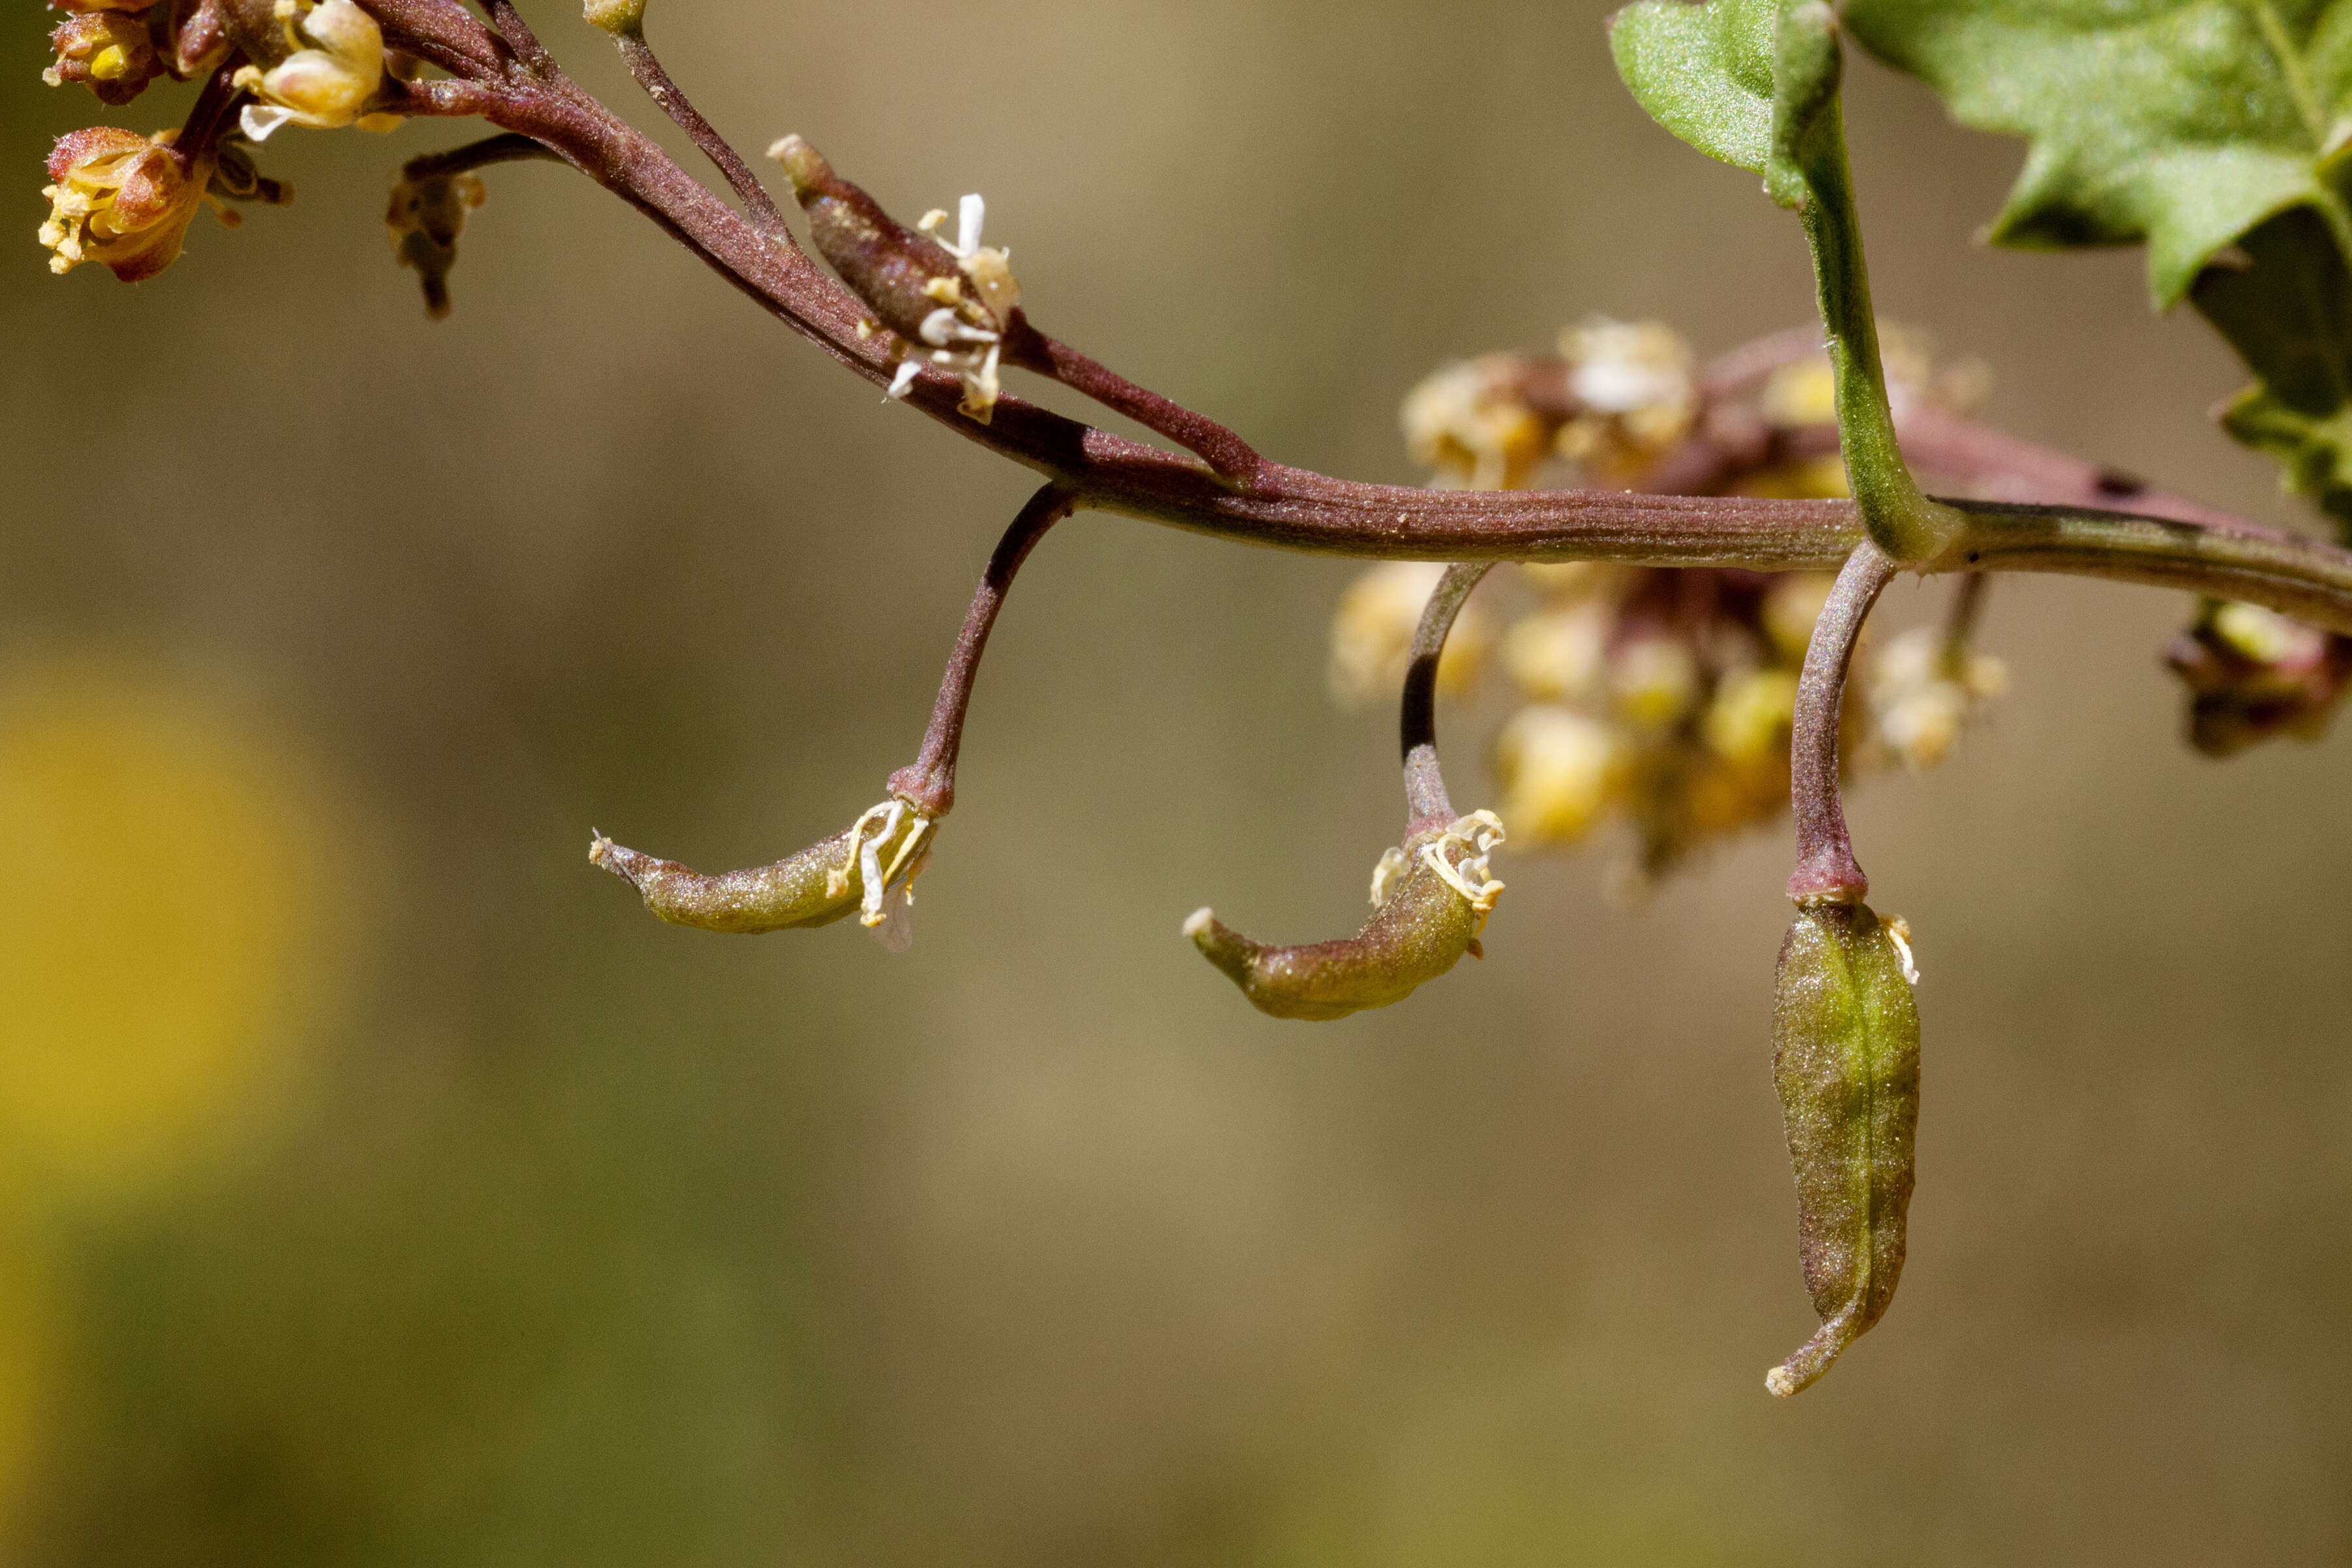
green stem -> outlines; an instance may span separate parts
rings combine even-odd
[[[2352,635],[2352,557],[2312,540],[2244,533],[2074,508],[1956,500],[1946,503],[1964,520],[1965,531],[1946,556],[1925,566],[1927,571],[2041,572],[2081,575],[2247,601],[2327,629]]]
[[[1818,302],[1834,375],[1841,444],[1849,482],[1871,537],[1884,553],[1900,563],[1914,564],[1943,553],[1961,529],[1951,510],[1924,496],[1904,463],[1888,403],[1840,107],[1841,53],[1834,15],[1822,0],[1801,0],[1781,9],[1775,41],[1773,152],[1767,184],[1776,198],[1800,212],[1814,264]]]

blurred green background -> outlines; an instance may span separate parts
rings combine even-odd
[[[1629,914],[1607,906],[1595,858],[1514,859],[1486,962],[1387,1012],[1310,1029],[1255,1016],[1176,932],[1203,900],[1255,933],[1302,938],[1349,929],[1399,813],[1390,715],[1336,712],[1322,685],[1327,616],[1352,569],[1087,516],[1063,527],[1024,574],[981,682],[959,800],[900,959],[844,928],[748,941],[662,928],[583,858],[590,828],[709,868],[765,860],[843,827],[910,754],[978,566],[1032,482],[825,363],[588,182],[553,167],[499,168],[463,243],[453,320],[428,323],[379,226],[388,170],[466,128],[279,135],[262,160],[300,194],[231,235],[200,217],[184,260],[151,285],[47,276],[33,237],[47,139],[79,124],[175,122],[187,89],[114,112],[37,84],[46,20],[26,5],[0,51],[22,243],[0,279],[0,1530],[26,1564],[1633,1564],[2325,1562],[2352,1553],[2352,1085],[2347,740],[2266,747],[2224,767],[2189,754],[2159,653],[2184,598],[2057,580],[2000,583],[1988,633],[2017,688],[1937,774],[1874,781],[1853,812],[1879,901],[1919,932],[1928,1053],[1911,1264],[1893,1313],[1813,1394],[1775,1403],[1760,1374],[1809,1331],[1767,1038],[1785,833],[1744,838]],[[1651,128],[1612,79],[1599,4],[703,4],[653,13],[668,64],[742,145],[800,130],[903,214],[982,189],[1042,323],[1298,464],[1405,481],[1396,404],[1441,359],[1549,339],[1588,311],[1666,318],[1711,352],[1810,313],[1799,234],[1753,187]],[[2027,258],[1972,247],[2020,153],[1951,129],[1923,90],[1859,68],[1849,110],[1882,309],[1995,367],[1994,421],[2264,520],[2296,511],[2204,416],[2241,376],[2200,322],[2147,317],[2137,254]],[[603,40],[556,4],[525,9],[592,88],[629,98]],[[1457,796],[1479,797],[1475,715],[1456,715]]]

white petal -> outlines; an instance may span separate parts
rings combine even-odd
[[[984,220],[985,204],[982,194],[967,194],[961,198],[959,212],[959,236],[957,255],[969,256],[980,246]]]
[[[241,111],[240,125],[244,134],[256,142],[265,142],[277,129],[294,119],[292,111],[276,105],[248,104]]]
[[[909,359],[899,363],[886,395],[888,399],[902,399],[911,388],[921,369],[919,361]]]
[[[951,308],[942,307],[929,313],[920,324],[919,335],[923,342],[936,347],[945,347],[954,339],[957,323],[956,312]]]
[[[913,939],[911,921],[910,901],[906,885],[900,882],[887,894],[883,905],[883,918],[880,922],[869,928],[876,941],[887,951],[894,953],[906,952],[910,946]]]

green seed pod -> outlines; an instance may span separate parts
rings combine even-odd
[[[910,940],[906,917],[913,882],[928,858],[933,820],[896,799],[870,809],[849,829],[772,865],[706,876],[678,863],[656,858],[595,836],[590,852],[590,862],[633,883],[653,914],[671,923],[730,933],[751,934],[828,925],[856,911],[885,946],[898,952]]]
[[[1465,952],[1481,956],[1477,939],[1503,886],[1488,877],[1487,854],[1503,837],[1500,820],[1483,811],[1414,837],[1384,857],[1373,878],[1374,913],[1357,938],[1298,946],[1269,948],[1231,931],[1203,907],[1188,919],[1182,929],[1212,963],[1233,978],[1254,1005],[1276,1017],[1322,1022],[1401,1001],[1423,984],[1447,973]]]
[[[1877,1322],[1891,1300],[1905,1259],[1906,1208],[1912,1193],[1919,1077],[1919,1026],[1912,989],[1916,978],[1903,921],[1880,920],[1864,903],[1820,902],[1801,907],[1781,946],[1777,975],[1774,1070],[1799,1195],[1801,1251],[1804,1276],[1822,1328],[1765,1380],[1774,1395],[1790,1396],[1822,1377],[1845,1347]]]

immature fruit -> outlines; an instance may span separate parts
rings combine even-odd
[[[1422,984],[1446,973],[1466,953],[1482,957],[1478,938],[1504,885],[1489,875],[1488,855],[1503,838],[1502,823],[1490,812],[1482,811],[1418,835],[1385,855],[1373,878],[1374,913],[1357,937],[1307,945],[1274,946],[1258,943],[1222,924],[1206,907],[1194,912],[1181,929],[1211,963],[1234,981],[1253,1005],[1274,1017],[1322,1022],[1402,1001]]]
[[[1904,1263],[1907,1206],[1913,1189],[1919,1074],[1919,1030],[1907,934],[1900,921],[1883,921],[1864,903],[1802,906],[1784,940],[1777,973],[1774,1070],[1799,1195],[1801,1251],[1806,1282],[1823,1327],[1766,1379],[1772,1394],[1790,1396],[1822,1377],[1846,1346],[1874,1324],[1891,1300]]]
[[[590,863],[625,879],[637,889],[649,910],[668,923],[730,933],[750,934],[825,926],[854,913],[892,951],[901,951],[910,939],[905,917],[912,883],[927,863],[935,819],[895,798],[867,810],[850,828],[773,864],[710,875],[621,846],[599,834],[591,844]]]

